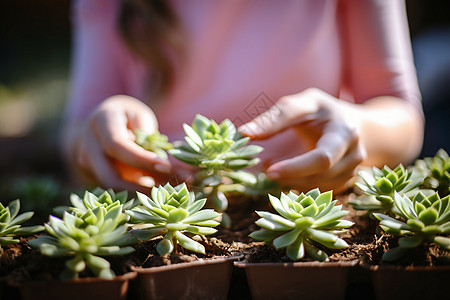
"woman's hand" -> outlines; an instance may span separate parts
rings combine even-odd
[[[158,156],[154,153],[145,150],[136,144],[133,132],[136,128],[151,133],[158,128],[156,117],[149,107],[135,98],[123,95],[117,95],[104,100],[92,113],[86,122],[69,126],[63,139],[65,151],[71,164],[82,177],[92,184],[98,184],[105,188],[111,188],[143,191],[148,192],[150,187],[159,181],[164,182],[168,180],[172,169],[169,161]]]
[[[321,190],[328,190],[332,189],[337,193],[346,189],[346,183],[355,175],[358,165],[366,158],[366,151],[361,141],[359,123],[354,121],[354,111],[349,108],[351,104],[338,99],[318,89],[311,88],[297,94],[283,97],[275,104],[278,114],[273,114],[271,109],[239,128],[241,133],[254,139],[266,139],[288,128],[293,128],[310,151],[288,159],[279,161],[269,166],[266,171],[268,178],[279,181],[283,185],[305,192],[318,186]]]

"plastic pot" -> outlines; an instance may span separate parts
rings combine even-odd
[[[375,295],[377,300],[400,299],[448,299],[449,295],[450,271],[450,266],[434,266],[430,267],[420,266],[411,267],[383,265],[379,266],[369,266],[371,274]]]
[[[240,257],[228,257],[216,259],[196,261],[148,268],[135,267],[132,271],[136,271],[138,275],[136,285],[137,293],[141,299],[227,299],[233,265],[233,262]]]
[[[307,262],[285,263],[254,263],[236,262],[235,267],[244,268],[250,289],[253,300],[266,299],[304,299],[308,300],[319,299],[345,299],[349,269],[357,265],[357,261],[349,262]]]
[[[20,284],[19,288],[21,297],[24,300],[46,299],[59,300],[88,300],[93,299],[123,300],[127,299],[127,294],[130,281],[137,277],[136,272],[131,272],[118,276],[111,280],[107,280],[98,278],[82,278],[74,280],[64,281],[53,280],[51,281],[45,281],[29,282]]]

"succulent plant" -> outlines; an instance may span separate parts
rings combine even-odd
[[[219,186],[226,184],[225,177],[234,175],[241,176],[235,172],[259,163],[259,158],[252,157],[261,152],[263,148],[256,145],[244,145],[249,141],[249,137],[242,137],[237,131],[233,123],[227,119],[218,124],[215,121],[198,114],[194,119],[191,126],[184,124],[183,128],[186,134],[185,139],[186,143],[178,142],[174,149],[169,150],[169,153],[178,159],[186,163],[199,167],[201,169],[196,173],[193,186],[197,187],[197,192],[208,199],[208,206],[212,207],[222,212],[227,209],[228,202],[223,192],[221,192]],[[222,217],[226,217],[225,213]]]
[[[187,144],[180,145],[169,151],[173,156],[182,161],[192,165],[198,166],[211,174],[216,170],[238,170],[255,165],[259,162],[259,158],[253,158],[253,156],[261,152],[263,148],[255,145],[243,146],[250,140],[241,136],[237,131],[233,123],[227,119],[218,124],[215,121],[198,114],[195,118],[192,125],[182,124],[186,135],[185,139]]]
[[[140,237],[147,235],[153,237],[156,231],[162,232],[164,236],[162,240],[157,244],[157,252],[161,255],[168,254],[175,250],[177,242],[182,247],[189,250],[200,253],[205,253],[205,247],[190,237],[192,235],[207,235],[215,233],[218,230],[211,228],[219,224],[215,219],[221,215],[211,209],[202,209],[206,202],[206,199],[196,199],[195,194],[188,191],[185,183],[172,187],[169,183],[164,186],[154,187],[153,186],[150,197],[138,192],[138,200],[142,204],[126,211],[131,217],[131,222],[139,224],[145,228],[134,231]]]
[[[155,153],[159,156],[163,158],[167,158],[167,154],[166,151],[173,148],[173,145],[168,141],[168,137],[162,134],[157,130],[150,134],[144,132],[144,131],[138,129],[134,131],[134,133],[136,138],[135,143],[147,150]]]
[[[422,192],[418,192],[412,199],[406,195],[400,195],[395,192],[394,201],[395,208],[393,210],[397,218],[393,218],[380,213],[374,213],[374,215],[380,222],[380,226],[385,232],[395,235],[402,236],[399,240],[399,246],[388,250],[383,256],[383,261],[390,262],[398,260],[408,249],[416,247],[425,242],[434,242],[445,250],[450,251],[450,238],[448,237],[450,233],[450,204],[449,195],[442,198],[436,193],[426,197]]]
[[[316,188],[304,194],[297,195],[291,191],[287,194],[281,193],[280,199],[269,194],[269,199],[271,204],[278,214],[262,211],[256,211],[261,218],[255,223],[263,228],[250,234],[253,239],[260,240],[270,243],[277,249],[286,248],[286,254],[291,260],[296,261],[304,257],[306,252],[312,258],[316,260],[324,261],[328,259],[328,255],[323,251],[316,247],[316,243],[331,249],[342,249],[348,247],[347,243],[338,237],[338,233],[345,231],[345,229],[353,225],[353,222],[339,219],[348,213],[348,211],[341,210],[342,205],[336,205],[337,200],[332,200],[332,191],[322,193]]]
[[[366,196],[359,197],[351,202],[355,209],[362,210],[377,211],[388,212],[392,209],[394,193],[404,194],[412,191],[417,188],[424,178],[413,172],[414,171],[409,171],[400,164],[393,170],[386,166],[381,170],[373,166],[371,173],[363,170],[358,173],[363,182],[357,182],[356,185]]]
[[[0,203],[0,252],[3,246],[10,244],[18,243],[20,240],[16,237],[28,235],[42,231],[44,227],[40,225],[21,227],[21,224],[28,220],[33,216],[34,212],[26,212],[19,215],[20,207],[20,200],[17,199],[10,202],[6,207]]]
[[[65,262],[66,269],[61,273],[61,279],[71,279],[79,277],[79,273],[84,271],[87,268],[92,271],[95,276],[106,279],[112,279],[115,275],[111,269],[110,264],[103,256],[120,255],[128,254],[134,251],[134,247],[126,246],[138,242],[138,238],[129,230],[129,226],[123,223],[125,218],[122,206],[117,200],[112,206],[96,205],[89,207],[80,207],[80,209],[72,213],[65,211],[62,219],[50,215],[48,223],[44,224],[46,230],[49,235],[42,235],[36,239],[27,242],[33,247],[39,249],[42,254],[49,256],[67,256],[73,257]]]
[[[450,158],[448,154],[443,148],[437,151],[434,157],[427,157],[423,159],[419,159],[415,161],[414,168],[419,172],[423,174],[425,178],[423,182],[420,187],[424,189],[431,189],[437,191],[441,197],[445,196],[450,194]]]
[[[100,188],[96,188],[93,190],[84,192],[83,198],[79,197],[77,194],[73,193],[70,196],[70,201],[73,206],[62,206],[54,208],[54,210],[58,216],[62,216],[65,211],[69,211],[77,216],[81,216],[85,214],[89,209],[93,209],[98,206],[102,206],[108,211],[120,205],[123,209],[123,210],[132,208],[137,202],[133,199],[128,199],[128,191],[121,191],[116,193],[111,189],[105,190]],[[125,224],[129,220],[129,216],[125,214],[122,214],[120,224]]]

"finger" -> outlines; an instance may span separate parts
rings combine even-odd
[[[93,127],[105,152],[111,157],[133,167],[147,171],[153,174],[158,173],[162,173],[169,174],[171,171],[169,161],[161,158],[153,152],[147,151],[128,138],[127,121],[126,117],[120,112],[109,112],[107,113],[100,113],[94,122]]]
[[[152,133],[158,129],[158,124],[156,120],[156,117],[153,112],[145,107],[141,109],[146,111],[140,111],[132,110],[126,111],[126,115],[128,120],[128,126],[132,131],[138,129],[148,133]]]
[[[349,147],[354,143],[358,136],[357,132],[348,127],[329,123],[325,128],[323,134],[317,142],[316,148],[296,157],[278,162],[269,167],[266,171],[269,178],[273,179],[295,177],[301,177],[324,172],[330,169],[342,158]]]
[[[303,92],[294,96],[289,96],[283,97],[274,105],[266,111],[251,121],[239,127],[238,130],[243,135],[248,136],[254,139],[266,139],[290,127],[314,118],[312,116],[308,117],[306,116],[317,111],[318,107],[316,101],[301,101],[306,97],[310,96],[308,92]]]
[[[105,157],[102,150],[98,145],[90,142],[89,155],[83,154],[84,159],[91,173],[104,188],[111,188],[123,190],[150,192],[149,181],[143,181],[139,182],[144,185],[142,185],[127,181],[122,178],[119,174],[118,170],[114,168],[112,163]],[[91,134],[87,138],[93,139],[94,138]]]
[[[361,142],[360,143],[358,139],[351,147],[347,154],[330,169],[328,173],[330,177],[337,177],[346,172],[349,171],[353,172],[353,175],[355,175],[358,167],[364,160],[366,157],[366,152]]]

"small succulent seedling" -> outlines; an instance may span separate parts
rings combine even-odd
[[[116,193],[111,189],[105,190],[100,188],[96,188],[91,192],[85,191],[82,198],[73,192],[70,196],[70,201],[73,206],[61,206],[54,209],[58,216],[62,216],[65,210],[77,215],[77,216],[81,216],[85,214],[89,209],[93,209],[98,206],[102,206],[108,211],[118,206],[122,206],[123,210],[132,208],[137,202],[133,199],[128,199],[128,191],[123,191]],[[122,213],[120,224],[125,224],[129,219],[128,215]]]
[[[423,159],[419,159],[415,161],[414,167],[418,172],[423,174],[425,178],[423,182],[420,187],[424,189],[431,189],[438,192],[441,197],[445,196],[450,194],[450,158],[448,154],[444,149],[439,149],[434,157],[427,157]]]
[[[235,172],[251,166],[255,165],[259,162],[259,158],[252,157],[262,151],[262,147],[255,145],[244,145],[249,141],[249,137],[242,137],[237,131],[233,123],[227,119],[219,124],[201,115],[196,116],[191,126],[184,124],[183,127],[186,135],[185,140],[187,144],[178,143],[179,145],[168,151],[174,157],[186,163],[199,167],[200,171],[196,174],[193,186],[198,187],[200,192],[208,198],[208,204],[220,211],[225,211],[227,207],[227,201],[225,196],[221,194],[218,187],[224,184],[224,178]],[[213,187],[206,193],[205,187]]]
[[[192,251],[205,254],[205,247],[188,236],[193,235],[206,235],[215,233],[218,230],[211,228],[219,224],[215,219],[221,215],[211,209],[202,209],[206,202],[206,199],[196,199],[195,194],[189,191],[184,183],[174,187],[172,187],[169,183],[164,186],[155,187],[152,189],[150,198],[142,193],[136,193],[141,204],[126,212],[131,216],[131,222],[138,224],[143,224],[145,228],[134,230],[138,236],[147,235],[151,237],[155,236],[156,231],[162,232],[164,236],[162,240],[157,244],[157,252],[161,255],[170,253],[176,249],[176,243],[184,248]]]
[[[381,170],[373,166],[371,173],[363,170],[358,173],[363,182],[357,182],[356,185],[366,196],[359,197],[351,202],[355,209],[362,210],[377,211],[388,212],[392,209],[394,193],[404,194],[417,188],[424,178],[422,177],[414,175],[400,164],[393,170],[386,166]]]
[[[162,134],[157,130],[150,134],[144,132],[144,131],[138,129],[134,131],[134,133],[136,138],[135,142],[146,150],[151,151],[155,153],[159,156],[167,159],[167,155],[166,151],[173,148],[173,145],[168,141],[168,137]]]
[[[304,257],[306,252],[314,260],[324,261],[328,259],[328,255],[313,244],[317,243],[331,249],[342,249],[348,247],[347,243],[338,237],[338,233],[343,232],[345,228],[352,226],[353,222],[339,219],[348,213],[348,211],[341,210],[342,205],[336,205],[337,200],[332,200],[332,190],[321,194],[319,189],[314,189],[304,194],[297,195],[291,191],[287,194],[281,193],[280,199],[269,194],[269,199],[271,204],[278,214],[262,211],[256,211],[261,218],[255,223],[263,228],[250,234],[250,237],[270,243],[274,245],[276,249],[286,248],[286,254],[291,260],[296,261]]]
[[[0,252],[3,246],[10,244],[18,243],[20,240],[16,237],[24,236],[36,233],[44,230],[44,227],[39,225],[25,227],[21,227],[21,224],[28,220],[33,216],[34,212],[26,212],[19,215],[20,206],[20,202],[17,198],[16,200],[12,201],[5,207],[0,202]]]
[[[84,213],[77,211],[72,213],[65,211],[62,219],[50,215],[49,222],[44,225],[49,236],[41,236],[34,240],[27,242],[33,247],[39,249],[42,254],[49,256],[68,256],[73,258],[67,260],[65,264],[66,268],[61,275],[61,279],[73,279],[79,277],[79,273],[84,271],[87,268],[92,271],[95,276],[106,279],[111,279],[115,276],[114,272],[110,269],[110,263],[101,256],[124,255],[133,252],[134,248],[127,246],[138,241],[137,237],[129,231],[129,226],[123,223],[125,218],[122,207],[116,200],[114,207],[106,207],[102,205],[98,205],[93,207],[83,207]]]
[[[409,249],[417,247],[425,242],[434,242],[445,250],[450,251],[450,239],[448,236],[450,232],[450,206],[449,195],[442,198],[436,193],[427,197],[419,191],[411,200],[408,196],[395,193],[394,200],[395,207],[393,210],[397,218],[393,218],[380,213],[374,213],[374,215],[380,222],[380,227],[386,232],[394,235],[403,236],[398,240],[399,246],[388,250],[383,256],[382,260],[386,262],[392,262],[397,260]]]

